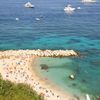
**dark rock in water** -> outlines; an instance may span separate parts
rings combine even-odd
[[[42,70],[47,70],[48,69],[48,65],[44,64],[42,64],[40,65]]]

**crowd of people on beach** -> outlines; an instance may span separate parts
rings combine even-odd
[[[32,66],[34,66],[33,64],[36,58],[35,56],[26,54],[22,52],[22,54],[18,55],[17,55],[17,51],[14,55],[16,55],[16,56],[9,56],[9,51],[8,54],[9,57],[8,58],[6,54],[6,56],[2,58],[1,56],[0,59],[0,72],[3,77],[5,80],[9,80],[15,83],[24,83],[30,85],[38,94],[43,95],[45,100],[72,100],[72,99],[69,98],[74,98],[73,100],[78,100],[73,97],[74,96],[68,96],[67,94],[67,98],[64,97],[60,94],[54,91],[52,88],[46,87],[44,83],[45,83],[45,79],[41,79],[36,75],[34,69],[32,72]],[[6,51],[5,51],[6,53],[8,52]],[[3,53],[2,54],[3,56]]]

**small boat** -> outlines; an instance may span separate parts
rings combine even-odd
[[[83,3],[89,3],[96,2],[96,0],[82,0]]]
[[[91,100],[89,95],[87,93],[86,96],[86,100]]]
[[[70,6],[72,5],[68,4],[69,5],[65,7],[64,10],[65,12],[70,13],[74,11],[76,9]]]
[[[20,20],[18,19],[20,18],[16,18],[16,21]]]
[[[29,2],[27,2],[24,6],[27,8],[33,8],[36,7]]]
[[[38,21],[41,19],[39,18],[34,18]]]

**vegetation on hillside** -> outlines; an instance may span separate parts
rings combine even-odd
[[[19,83],[21,84],[15,84],[7,80],[3,80],[0,74],[0,100],[44,100],[42,96],[37,94],[34,90],[33,92],[33,89],[29,86],[25,84]]]

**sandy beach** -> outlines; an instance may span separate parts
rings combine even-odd
[[[13,81],[11,82],[18,83],[22,83],[29,84],[32,88],[34,90],[38,92],[36,93],[43,95],[45,99],[46,100],[78,100],[77,98],[72,95],[68,93],[63,93],[65,92],[61,91],[55,87],[53,87],[50,85],[45,83],[45,79],[40,79],[42,78],[38,77],[37,73],[31,68],[36,66],[34,66],[34,63],[38,56],[34,55],[31,54],[26,51],[22,52],[24,51],[4,51],[6,52],[0,51],[0,72],[3,78],[3,79]]]

